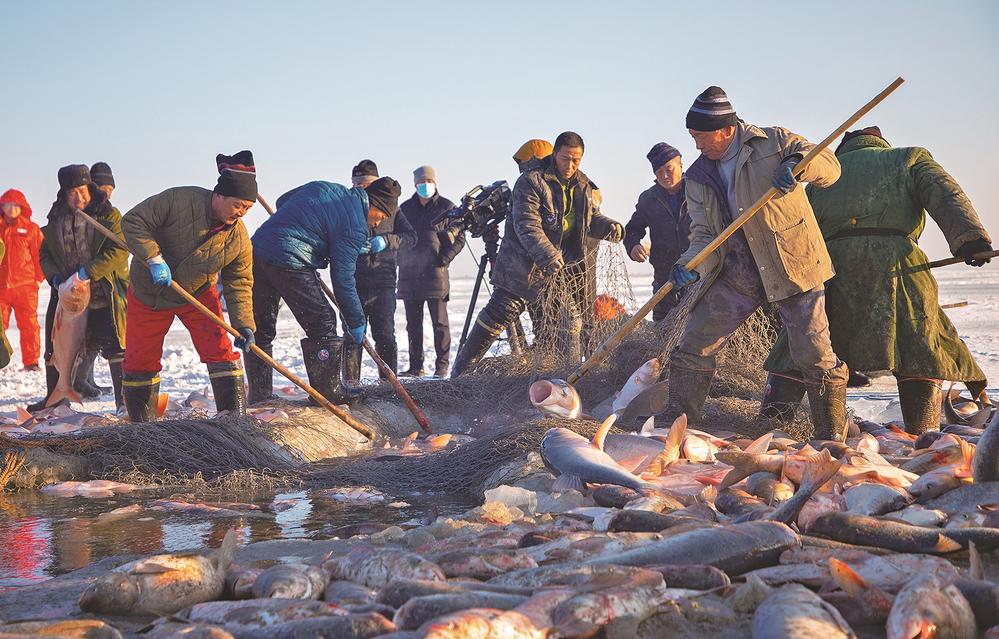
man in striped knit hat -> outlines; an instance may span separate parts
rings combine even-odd
[[[701,154],[686,172],[686,191],[691,232],[690,246],[670,272],[670,281],[678,288],[703,279],[678,347],[669,356],[670,405],[697,423],[716,369],[716,355],[733,332],[764,303],[775,303],[787,329],[791,354],[807,389],[816,438],[843,441],[846,432],[845,395],[848,370],[832,350],[825,310],[824,282],[833,276],[831,261],[801,180],[823,189],[833,184],[840,176],[840,165],[832,151],[823,150],[796,179],[793,169],[814,146],[801,136],[780,127],[762,128],[740,120],[723,89],[712,85],[697,97],[686,117],[686,125]],[[772,186],[781,191],[727,241],[691,271],[685,265]]]

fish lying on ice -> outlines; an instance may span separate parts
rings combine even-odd
[[[905,585],[896,596],[887,621],[887,639],[914,639],[932,637],[947,637],[951,639],[972,639],[977,636],[976,621],[969,603],[955,586],[944,582],[934,575],[923,575],[915,578]]]
[[[317,599],[321,598],[329,581],[328,577],[320,567],[304,564],[280,564],[261,571],[254,580],[252,588],[252,597],[257,598],[310,599]]]
[[[580,417],[582,410],[582,403],[577,391],[565,381],[560,379],[540,380],[532,384],[529,389],[530,402],[543,414],[556,417],[576,419]]]

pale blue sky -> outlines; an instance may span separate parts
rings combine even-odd
[[[927,146],[965,188],[994,236],[999,234],[999,181],[995,176],[995,151],[999,146],[999,2],[850,1],[830,2],[502,2],[355,2],[4,2],[0,7],[0,67],[5,86],[0,113],[0,188],[21,188],[42,219],[57,190],[56,171],[63,164],[103,160],[112,164],[118,185],[114,200],[123,212],[147,196],[180,184],[215,184],[214,154],[249,148],[255,153],[261,192],[270,198],[312,178],[348,182],[352,165],[368,156],[412,194],[412,168],[428,162],[437,168],[441,193],[453,199],[475,184],[516,177],[511,155],[524,140],[575,129],[587,143],[582,169],[603,188],[605,213],[625,223],[652,175],[644,153],[660,139],[679,146],[688,165],[697,156],[683,122],[692,99],[710,83],[724,87],[742,118],[759,125],[783,125],[818,141],[899,74],[908,82],[863,122],[880,125],[892,144]],[[947,255],[942,236],[931,226],[923,245],[932,258]],[[246,221],[253,229],[266,215],[257,206]],[[465,274],[474,264],[466,252],[456,265]]]

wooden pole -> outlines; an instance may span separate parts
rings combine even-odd
[[[646,304],[610,337],[574,372],[566,380],[571,384],[577,382],[581,377],[604,361],[637,326],[654,307],[674,289],[672,283],[667,282],[651,298]],[[702,263],[765,206],[774,197],[780,193],[776,188],[770,187],[752,206],[738,217],[703,249],[692,258],[685,266],[689,272]],[[821,142],[815,146],[795,167],[794,173],[797,178],[814,158],[893,92],[905,81],[899,77],[849,118]]]
[[[950,257],[915,266],[900,272],[893,273],[893,276],[898,277],[909,274],[933,269],[941,267],[965,262],[967,258],[961,257]],[[972,259],[983,260],[999,257],[999,251],[995,250],[980,253],[972,255]]]
[[[313,399],[349,426],[369,439],[374,439],[374,432],[345,411],[332,403],[317,391],[253,343],[251,347],[252,352],[304,391]],[[171,281],[170,288],[178,294],[219,327],[235,337],[241,337],[239,332],[205,306],[195,297],[183,288],[175,281]],[[134,255],[127,245],[111,231],[84,212],[77,209],[78,213],[96,229],[121,248]]]
[[[379,370],[389,381],[396,393],[424,431],[428,433],[432,432],[428,419],[403,386],[395,373],[378,354],[369,340],[366,336],[362,344],[365,350],[376,364]],[[333,306],[339,310],[334,293],[317,272],[317,278],[321,287]],[[268,214],[273,215],[275,211],[271,205],[258,193],[257,199]]]

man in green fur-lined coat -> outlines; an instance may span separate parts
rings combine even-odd
[[[929,259],[917,245],[928,212],[946,237],[951,252],[973,266],[981,266],[989,260],[976,260],[971,256],[992,250],[990,238],[964,191],[923,147],[892,148],[877,126],[847,133],[836,152],[842,167],[841,180],[827,189],[807,189],[837,275],[826,283],[826,306],[833,349],[855,371],[891,370],[898,381],[901,408],[907,432],[917,434],[939,427],[942,380],[963,381],[976,397],[986,386],[985,376],[938,303],[938,285],[927,265]],[[784,418],[803,395],[803,386],[786,376],[797,377],[788,349],[786,334],[782,333],[764,366],[770,373],[761,411],[769,417]]]

